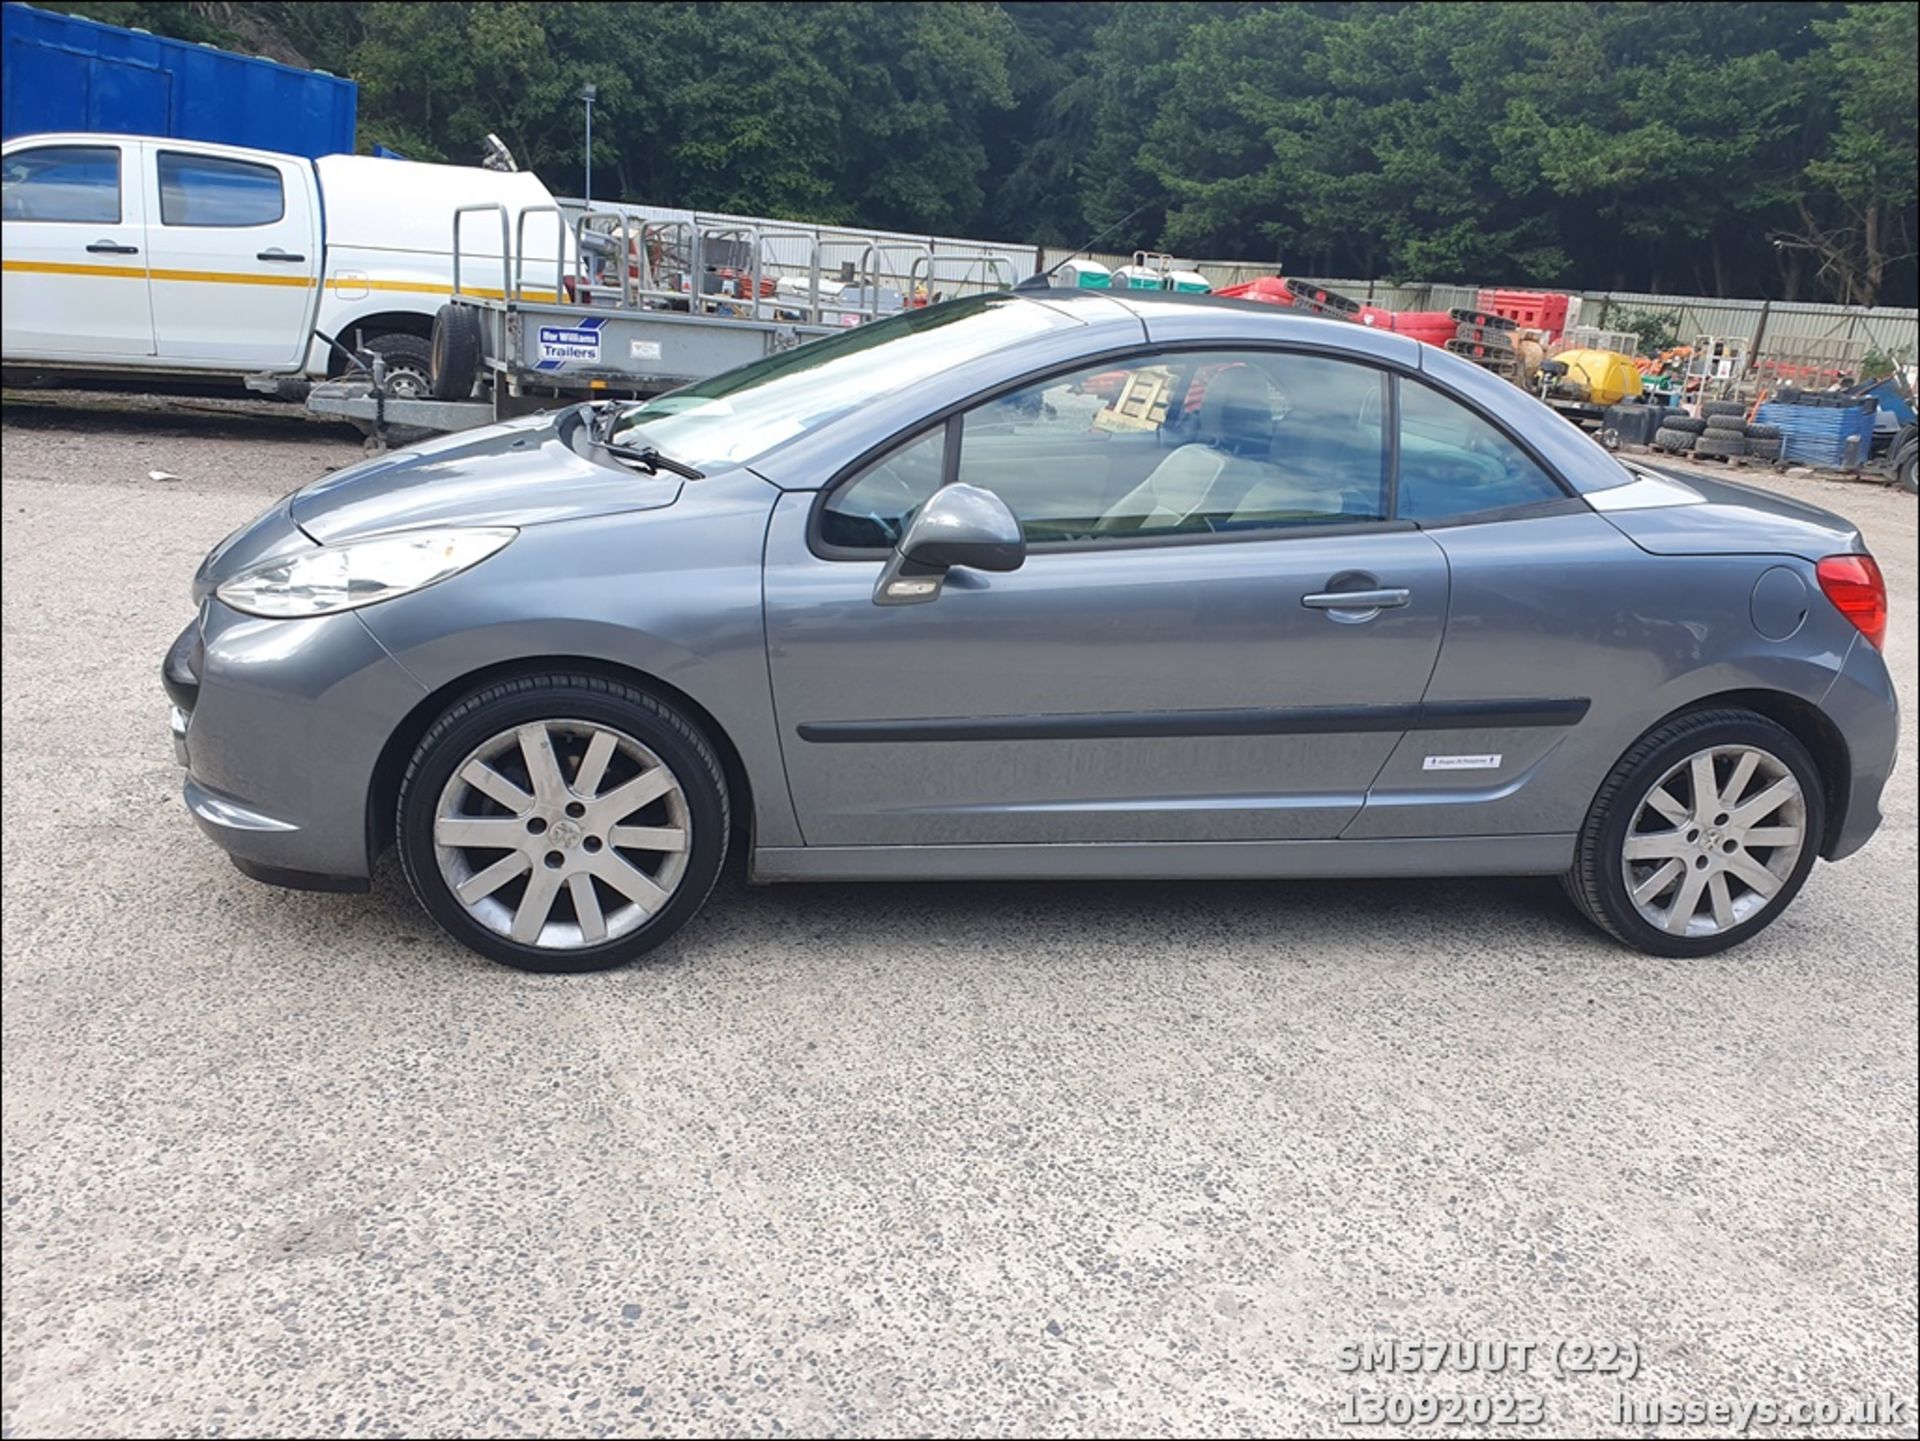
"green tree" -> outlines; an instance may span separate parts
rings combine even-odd
[[[1715,4],[1609,0],[1574,6],[1512,0],[1271,4],[1251,0],[785,4],[292,0],[96,0],[67,7],[97,18],[351,74],[361,82],[360,137],[421,158],[472,162],[491,131],[562,195],[582,190],[582,85],[598,87],[592,169],[595,195],[785,218],[1049,243],[1079,243],[1130,215],[1100,247],[1172,249],[1199,258],[1250,260],[1309,274],[1785,295],[1911,303],[1915,297],[1916,6],[1768,0]]]
[[[1186,38],[1145,154],[1157,178],[1173,197],[1163,238],[1180,248],[1276,259],[1305,273],[1398,274],[1440,279],[1520,273],[1551,280],[1567,263],[1546,217],[1514,207],[1492,174],[1499,155],[1493,131],[1504,107],[1503,79],[1523,58],[1525,40],[1496,5],[1391,6],[1259,7],[1194,28]]]
[[[1911,299],[1916,230],[1916,91],[1920,86],[1920,13],[1912,4],[1852,4],[1840,18],[1814,24],[1825,46],[1803,63],[1815,94],[1835,97],[1833,121],[1820,152],[1805,165],[1806,190],[1795,197],[1797,224],[1775,235],[1780,244],[1815,255],[1822,275],[1843,302],[1878,304],[1893,266],[1904,267],[1902,293]]]

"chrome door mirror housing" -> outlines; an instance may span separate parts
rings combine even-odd
[[[954,567],[1004,573],[1020,568],[1026,557],[1026,544],[1018,520],[1000,496],[977,486],[956,483],[937,490],[920,508],[882,572],[873,595],[876,605],[919,604],[938,599],[947,572]]]

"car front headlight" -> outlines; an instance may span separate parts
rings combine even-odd
[[[214,594],[226,605],[245,614],[273,618],[294,618],[329,614],[380,602],[424,588],[465,570],[503,548],[518,533],[512,527],[420,530],[390,534],[304,551],[252,567],[218,585]]]

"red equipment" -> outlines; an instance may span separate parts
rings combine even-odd
[[[1317,287],[1303,287],[1297,293],[1285,278],[1267,275],[1214,293],[1227,298],[1242,298],[1266,303],[1299,308],[1405,334],[1421,342],[1438,346],[1455,337],[1457,323],[1447,311],[1396,312],[1368,304],[1357,304]],[[1341,301],[1351,309],[1341,309]],[[1327,304],[1330,296],[1336,304]]]
[[[1542,331],[1549,342],[1557,341],[1567,327],[1571,297],[1565,294],[1511,289],[1483,289],[1478,296],[1478,309],[1511,321],[1514,325]]]

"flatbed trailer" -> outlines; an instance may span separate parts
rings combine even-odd
[[[937,255],[928,245],[873,236],[831,276],[818,238],[805,230],[747,226],[724,220],[645,222],[619,211],[568,213],[558,206],[527,207],[514,216],[503,204],[464,206],[454,216],[452,295],[435,323],[435,363],[455,366],[450,385],[436,377],[436,396],[401,396],[387,388],[378,358],[350,377],[313,386],[305,401],[310,412],[352,420],[379,446],[395,431],[453,431],[580,400],[650,396],[929,301],[935,287],[1007,289],[1016,279],[1006,258],[990,252]],[[496,253],[467,247],[467,230],[497,227],[506,286],[485,294],[463,282],[462,256]],[[530,225],[558,227],[552,274],[528,275],[526,241]],[[802,244],[808,257],[802,266],[769,260],[776,241],[787,251]],[[568,256],[580,269],[566,274]]]

